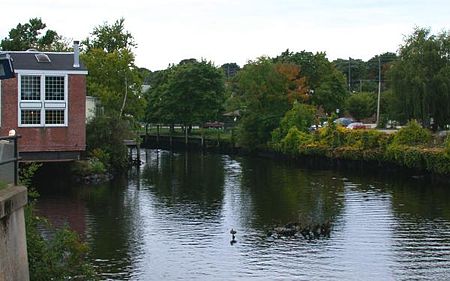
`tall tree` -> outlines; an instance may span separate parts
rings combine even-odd
[[[226,78],[229,79],[233,78],[237,73],[240,69],[239,65],[238,65],[235,63],[225,63],[220,67],[223,71],[225,75]]]
[[[352,94],[347,98],[346,105],[347,110],[356,120],[360,120],[364,118],[370,117],[375,111],[375,95],[372,93],[362,92],[360,93],[356,93]]]
[[[124,29],[124,20],[123,18],[110,25],[106,23],[94,28],[91,37],[82,42],[86,48],[81,58],[88,68],[89,72],[87,83],[88,93],[99,98],[107,114],[116,114],[120,116],[132,116],[139,120],[144,116],[145,104],[145,100],[142,95],[142,71],[134,64],[135,58],[132,48],[135,44],[132,35]]]
[[[307,92],[304,78],[300,76],[299,67],[293,64],[281,63],[274,63],[271,59],[262,57],[253,62],[248,63],[237,75],[238,93],[241,100],[241,105],[244,110],[239,129],[239,140],[241,144],[251,149],[255,149],[266,145],[267,141],[271,139],[271,132],[278,127],[281,119],[294,102],[304,100]]]
[[[337,70],[333,64],[327,59],[325,53],[315,53],[303,51],[294,53],[287,50],[273,60],[276,62],[292,63],[300,67],[302,76],[306,77],[306,85],[309,89],[309,94],[311,95],[310,102],[315,105],[322,107],[328,113],[334,112],[338,108],[344,107],[345,99],[348,94],[345,83],[345,78],[341,72]]]
[[[133,48],[137,46],[131,33],[126,30],[124,24],[126,19],[122,18],[117,20],[112,24],[105,23],[99,26],[95,27],[92,33],[91,32],[91,37],[86,39],[83,43],[88,49],[100,49],[107,53],[111,53],[115,51],[120,51],[127,50],[129,51]]]
[[[55,31],[50,29],[46,29],[46,24],[39,18],[31,18],[28,23],[22,24],[20,23],[9,31],[9,36],[3,39],[0,44],[2,51],[22,51],[30,49],[36,49],[42,51],[64,51],[70,49],[68,42]]]
[[[180,123],[188,126],[201,123],[210,120],[217,120],[221,111],[224,100],[224,79],[222,71],[214,66],[211,62],[191,60],[183,60],[180,64],[171,67],[154,75],[151,88],[148,94],[148,102],[147,117],[148,121],[167,123],[171,124]]]
[[[393,66],[390,73],[393,85],[393,92],[401,107],[399,111],[403,112],[404,121],[411,119],[416,119],[421,120],[425,124],[429,124],[432,118],[437,125],[442,127],[450,122],[450,35],[446,32],[442,32],[436,35],[431,34],[430,29],[416,28],[413,33],[406,38],[404,44],[400,46],[399,60]]]

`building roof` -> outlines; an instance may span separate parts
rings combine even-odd
[[[13,66],[15,70],[35,70],[58,71],[79,71],[86,72],[87,70],[86,66],[80,61],[80,67],[73,67],[74,61],[74,52],[50,52],[28,51],[19,51],[15,52],[11,51],[12,52],[8,52],[13,60]],[[39,57],[43,55],[42,54],[47,55],[49,59],[49,62],[45,61],[38,62],[36,55]]]

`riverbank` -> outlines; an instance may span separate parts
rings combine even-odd
[[[150,148],[173,149],[188,149],[212,151],[221,153],[246,155],[251,154],[263,157],[275,158],[299,163],[302,167],[311,168],[363,170],[374,172],[401,173],[420,178],[428,178],[439,181],[449,182],[450,168],[450,139],[432,137],[430,133],[412,123],[394,134],[388,134],[375,130],[350,130],[340,127],[328,127],[316,132],[306,133],[293,128],[281,139],[272,141],[264,150],[249,150],[241,147],[232,141],[234,139],[224,139],[220,141],[208,139],[197,141],[186,142],[185,138],[169,138],[159,137],[157,142],[155,138],[145,138],[144,147]]]

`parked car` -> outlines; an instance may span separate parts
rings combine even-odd
[[[345,127],[354,122],[356,121],[351,118],[347,118],[343,117],[344,118],[338,118],[333,121],[335,124],[345,126]]]
[[[366,129],[366,127],[363,123],[359,122],[352,122],[354,123],[350,123],[347,127],[349,129]]]

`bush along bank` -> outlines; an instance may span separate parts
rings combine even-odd
[[[422,128],[416,121],[412,121],[396,133],[388,134],[375,130],[350,130],[336,125],[331,121],[328,126],[312,133],[301,131],[295,127],[290,128],[285,136],[272,141],[268,146],[273,150],[288,156],[299,157],[306,156],[325,157],[331,159],[354,160],[372,162],[378,162],[379,165],[390,164],[442,176],[450,175],[450,136],[443,140],[433,137],[429,130]]]

